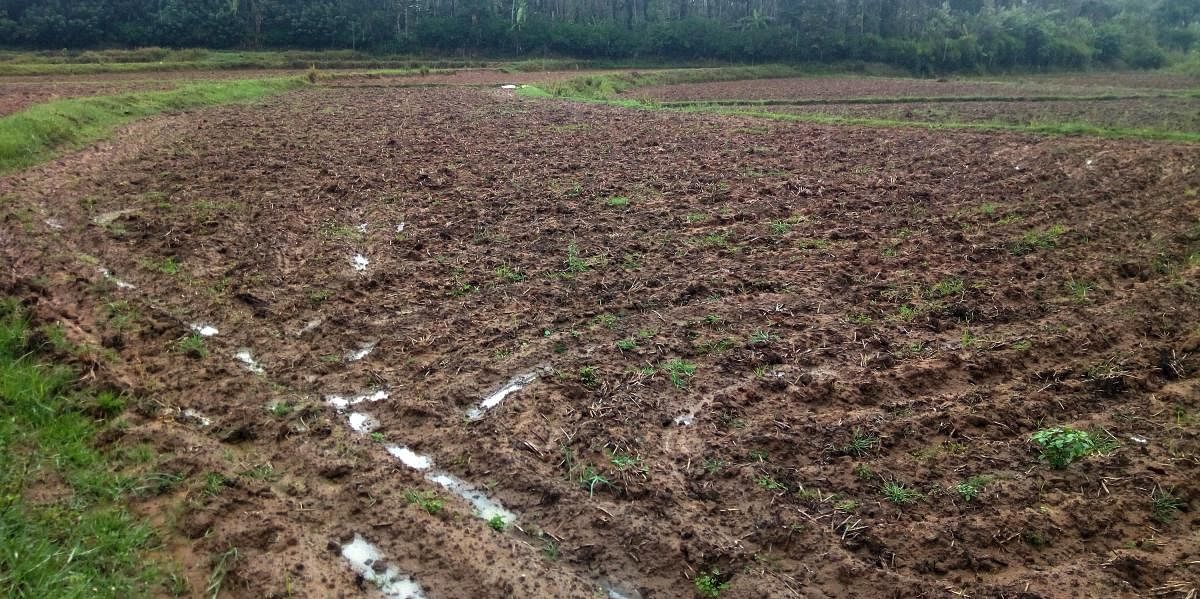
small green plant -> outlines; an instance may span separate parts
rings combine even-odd
[[[724,461],[714,458],[707,458],[704,463],[703,468],[706,473],[711,475],[723,469],[726,465]]]
[[[415,504],[428,513],[432,515],[436,515],[441,512],[444,506],[444,501],[439,498],[435,493],[413,489],[405,492],[404,496],[406,501],[410,504]]]
[[[998,205],[994,203],[984,203],[979,209],[982,214],[991,216],[997,213]]]
[[[771,233],[776,236],[782,236],[791,230],[791,223],[785,220],[772,221],[769,225]]]
[[[863,326],[868,325],[872,323],[872,318],[865,314],[850,314],[846,316],[849,323]]]
[[[589,262],[580,256],[579,249],[576,243],[569,243],[567,249],[566,272],[573,274],[586,272],[589,268]]]
[[[488,519],[487,523],[490,528],[497,532],[504,532],[507,528],[507,524],[501,515],[495,515]]]
[[[878,445],[879,441],[878,437],[873,436],[863,432],[861,429],[855,428],[853,432],[850,441],[842,447],[842,451],[848,455],[857,456],[861,456],[868,453]]]
[[[665,363],[662,367],[667,373],[673,385],[678,389],[682,389],[687,385],[687,381],[695,374],[697,367],[694,363],[688,362],[679,358],[675,358]]]
[[[748,454],[749,458],[753,461],[761,463],[764,463],[768,461],[768,452],[761,450],[751,450]]]
[[[178,340],[176,344],[178,351],[194,358],[203,358],[207,356],[207,350],[203,336],[193,333]]]
[[[1151,517],[1154,521],[1164,524],[1170,523],[1184,506],[1184,502],[1169,491],[1159,488],[1155,488],[1151,494]]]
[[[1097,451],[1097,442],[1091,433],[1065,426],[1060,426],[1036,431],[1030,439],[1041,448],[1039,459],[1048,462],[1054,469],[1063,469],[1073,462]]]
[[[707,214],[694,212],[686,215],[684,221],[690,224],[701,222],[707,219]]]
[[[882,484],[880,491],[888,501],[898,505],[904,505],[911,504],[920,499],[921,495],[918,491],[896,481],[889,481]]]
[[[867,481],[875,480],[878,476],[871,467],[871,466],[865,463],[859,463],[853,470],[854,475],[862,480]]]
[[[630,198],[623,196],[614,196],[607,198],[605,205],[611,208],[623,208],[629,206],[630,202]]]
[[[646,469],[641,458],[627,454],[613,453],[610,457],[610,463],[620,471],[632,470],[645,473]]]
[[[148,268],[169,275],[175,275],[179,273],[181,269],[181,265],[175,257],[165,257],[158,260],[151,260],[147,259],[143,264]]]
[[[1088,303],[1089,299],[1089,295],[1094,288],[1092,284],[1088,282],[1071,279],[1066,284],[1069,291],[1075,302],[1082,304]]]
[[[596,316],[595,321],[598,325],[608,328],[613,328],[616,324],[618,320],[618,317],[609,313],[604,313]]]
[[[118,415],[123,412],[126,406],[126,400],[123,395],[109,391],[101,391],[96,393],[94,403],[97,411],[106,418],[111,418]]]
[[[522,281],[526,278],[521,272],[516,269],[503,264],[495,270],[495,275],[501,279],[510,282],[518,282]]]
[[[623,351],[631,351],[637,347],[637,341],[633,339],[623,339],[616,342],[618,348]]]
[[[729,588],[729,583],[721,581],[719,570],[715,568],[708,572],[701,572],[693,580],[696,591],[702,597],[710,599],[718,598],[721,593]]]
[[[279,418],[283,418],[289,415],[294,411],[294,407],[291,403],[284,401],[276,401],[269,405],[268,410],[272,415]]]
[[[326,289],[311,289],[306,294],[307,300],[314,306],[319,305],[329,300],[333,295],[333,291]]]
[[[846,499],[836,502],[833,507],[837,511],[847,513],[852,512],[857,509],[859,505],[857,501],[852,499]]]
[[[580,483],[589,493],[589,497],[593,496],[597,487],[608,486],[612,486],[611,481],[601,475],[594,467],[589,465],[585,468],[583,473],[580,478]]]
[[[1059,239],[1068,229],[1061,225],[1057,224],[1043,230],[1036,230],[1027,232],[1018,240],[1011,244],[1010,251],[1015,255],[1025,255],[1041,249],[1049,249],[1058,245]]]
[[[753,345],[768,345],[777,340],[779,337],[766,330],[755,330],[750,337],[750,343]]]
[[[993,478],[986,476],[978,475],[969,478],[951,487],[965,502],[969,502],[975,499],[986,485],[990,483]]]
[[[226,480],[224,476],[218,473],[210,472],[204,476],[201,488],[202,493],[207,496],[212,497],[219,496],[226,484]]]
[[[722,319],[718,314],[709,313],[704,318],[704,323],[710,326],[716,326],[722,323]]]
[[[600,381],[600,376],[598,370],[595,366],[584,366],[579,369],[579,381],[584,387],[593,388],[599,385]]]
[[[772,491],[784,490],[787,487],[770,475],[765,474],[756,478],[756,484],[765,490]]]
[[[463,281],[456,281],[456,285],[452,288],[451,295],[455,297],[460,297],[474,293],[479,291],[479,287],[469,282]]]
[[[556,561],[561,555],[560,549],[557,543],[551,538],[547,537],[542,539],[543,546],[541,552],[546,559],[552,561]]]
[[[941,280],[931,288],[933,295],[940,297],[946,297],[954,295],[961,295],[964,291],[965,287],[963,279],[954,278]]]

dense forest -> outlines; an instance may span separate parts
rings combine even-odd
[[[1144,68],[1162,66],[1170,57],[1200,48],[1200,0],[0,0],[0,47],[48,49],[153,46],[227,48],[346,48],[393,53],[566,56],[581,58],[647,58],[801,62],[855,60],[889,63],[916,71],[1070,68],[1111,65]]]

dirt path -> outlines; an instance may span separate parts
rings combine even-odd
[[[688,597],[702,572],[730,587],[722,596],[1139,596],[1177,580],[1197,581],[1195,509],[1152,520],[1150,490],[1161,486],[1194,505],[1200,411],[1200,313],[1197,149],[1164,144],[814,126],[518,99],[510,90],[448,88],[313,89],[250,106],[226,107],[139,123],[112,142],[0,181],[5,213],[0,237],[6,282],[75,333],[119,355],[99,369],[143,398],[126,434],[168,454],[161,468],[187,479],[148,503],[178,535],[169,550],[189,557],[193,592],[203,588],[216,557],[237,549],[223,591],[230,596],[355,596],[376,585],[398,597],[415,582],[427,596]],[[1055,423],[1109,432],[1118,446],[1060,471],[1039,463],[1028,434]],[[879,494],[885,481],[905,483],[922,498],[899,507]],[[989,477],[978,498],[967,503],[951,488],[976,475]],[[370,549],[377,549],[391,569],[360,566]],[[191,326],[217,328],[196,353]],[[434,493],[445,503],[435,515],[420,506]],[[514,380],[525,387],[487,402]]]

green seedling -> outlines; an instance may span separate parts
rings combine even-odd
[[[987,476],[977,475],[955,485],[951,488],[967,503],[975,499],[986,485],[990,483],[992,478]]]
[[[495,515],[488,519],[487,523],[490,528],[497,532],[504,532],[507,528],[507,524],[501,515]]]
[[[1076,460],[1096,452],[1098,448],[1098,444],[1091,433],[1065,426],[1060,426],[1037,431],[1031,436],[1031,440],[1041,448],[1040,459],[1047,462],[1055,469],[1063,469]]]
[[[861,456],[868,453],[878,445],[879,441],[878,437],[873,436],[863,432],[861,429],[855,428],[852,434],[851,440],[847,444],[843,446],[842,451],[848,455]]]
[[[688,380],[695,374],[697,367],[694,363],[688,362],[679,358],[675,358],[662,365],[663,370],[667,372],[673,385],[678,389],[684,388],[687,384]]]
[[[1183,501],[1171,492],[1157,487],[1151,494],[1151,518],[1156,522],[1163,524],[1167,524],[1171,522],[1182,509],[1185,505]]]
[[[904,505],[911,504],[921,498],[921,494],[917,491],[901,483],[894,481],[888,481],[883,484],[881,488],[881,492],[886,499],[891,502],[898,505]]]
[[[719,570],[714,569],[709,572],[702,572],[695,577],[693,581],[697,593],[702,597],[710,599],[716,599],[721,593],[729,588],[729,582],[721,582]]]

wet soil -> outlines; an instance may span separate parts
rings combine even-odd
[[[238,548],[221,593],[230,597],[372,595],[372,584],[341,557],[358,534],[433,597],[590,597],[609,589],[628,597],[689,597],[701,572],[730,587],[721,597],[1137,597],[1200,582],[1196,509],[1200,494],[1200,150],[1190,145],[815,125],[529,100],[500,89],[319,87],[241,106],[168,116],[134,124],[109,142],[1,180],[0,283],[94,351],[94,373],[138,397],[123,435],[164,452],[158,468],[184,478],[142,507],[163,517],[169,553],[184,560],[193,590],[203,589],[216,557]],[[518,520],[501,532],[472,515],[471,506],[388,454],[390,445],[404,445],[503,504]],[[1040,461],[1029,434],[1060,423],[1088,430],[1106,441],[1104,451],[1057,470]],[[354,432],[326,397],[383,391],[388,398],[355,405],[379,422],[372,434]],[[533,372],[537,378],[473,420],[472,409],[518,376]],[[220,329],[197,353],[180,344],[197,322]],[[1171,490],[1180,507],[1155,520],[1153,490]],[[885,483],[901,483],[919,494],[899,505],[882,494]],[[976,475],[986,482],[970,502],[953,488]],[[434,515],[411,500],[431,492],[446,502]],[[264,371],[255,375],[233,356],[245,348]],[[368,345],[375,349],[355,362],[345,356]]]

